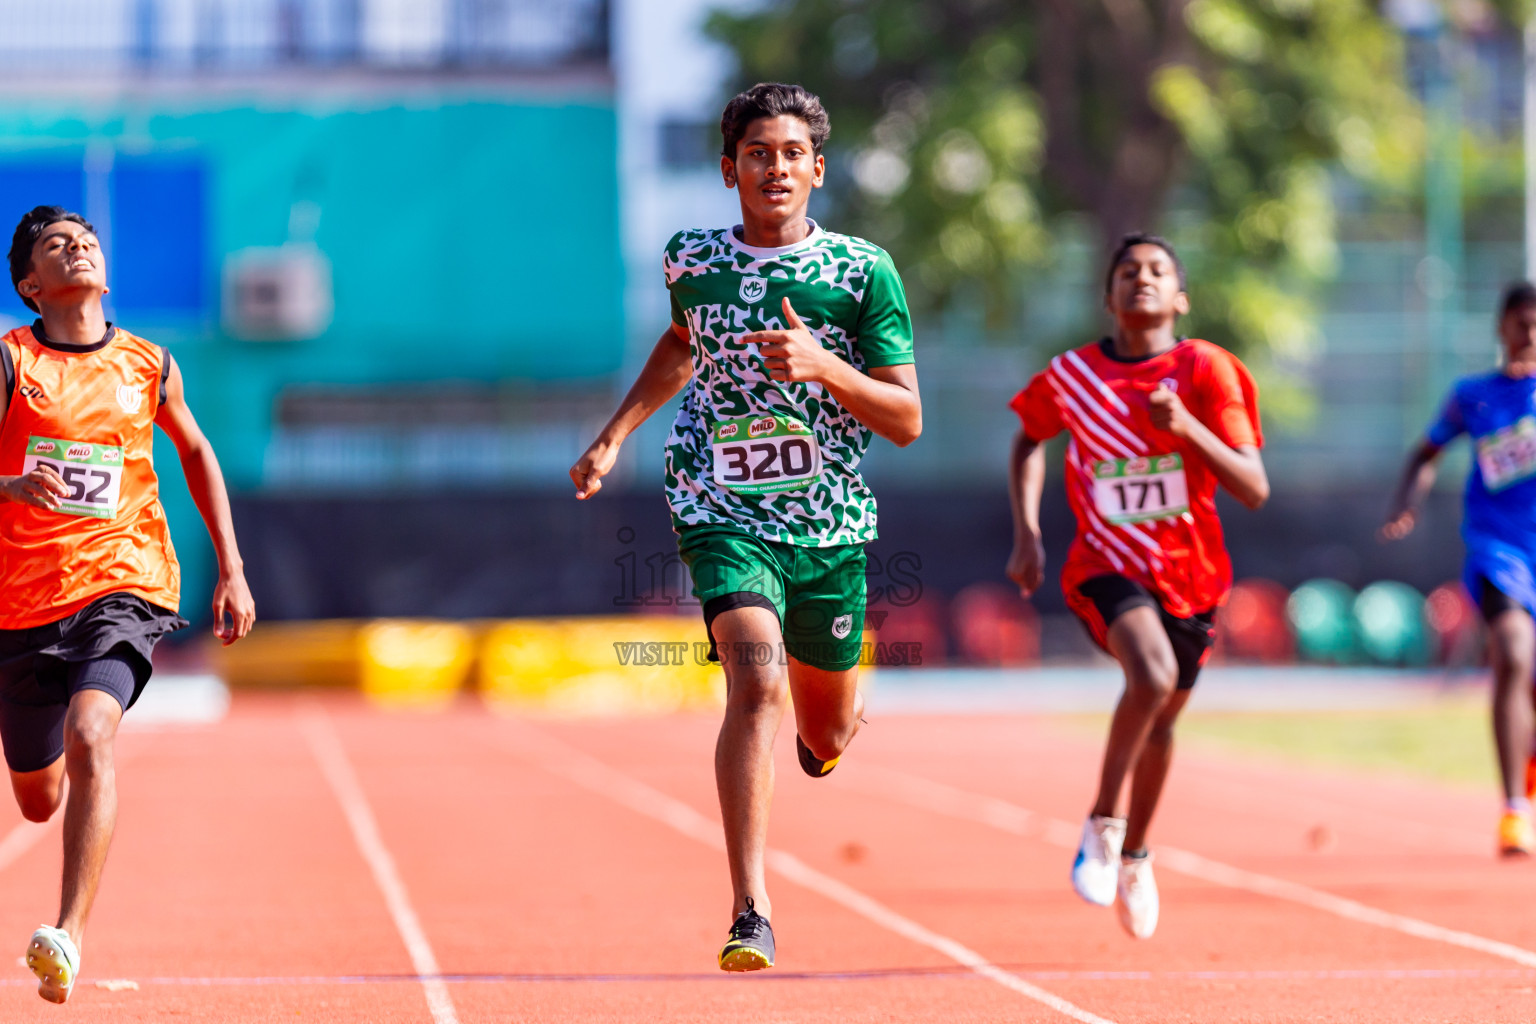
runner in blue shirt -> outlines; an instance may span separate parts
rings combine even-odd
[[[1488,624],[1494,681],[1492,717],[1506,804],[1499,828],[1498,850],[1505,856],[1529,856],[1536,848],[1536,832],[1531,818],[1533,729],[1533,684],[1536,680],[1536,492],[1536,286],[1522,281],[1506,289],[1497,329],[1505,354],[1502,369],[1458,380],[1438,417],[1408,459],[1381,537],[1386,540],[1402,539],[1414,528],[1418,505],[1434,484],[1437,459],[1444,446],[1463,433],[1469,435],[1477,456],[1466,486],[1462,532],[1466,548],[1463,582]]]

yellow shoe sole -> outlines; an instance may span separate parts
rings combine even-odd
[[[748,947],[738,947],[728,951],[722,951],[719,958],[719,965],[722,970],[729,972],[747,972],[771,968],[774,964],[761,950]]]
[[[1502,816],[1499,827],[1499,852],[1502,857],[1508,858],[1529,856],[1536,845],[1536,831],[1527,817],[1519,812],[1507,812]]]

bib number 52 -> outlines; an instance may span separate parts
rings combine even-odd
[[[105,470],[74,464],[60,464],[37,458],[36,465],[52,468],[71,489],[67,501],[82,503],[106,505],[110,504],[110,498],[106,494],[115,479],[113,474]]]

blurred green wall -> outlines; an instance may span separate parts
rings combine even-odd
[[[87,151],[194,159],[205,166],[204,312],[155,322],[124,317],[124,327],[169,345],[186,378],[189,401],[218,453],[232,490],[259,489],[276,397],[285,384],[596,378],[619,368],[623,342],[615,112],[609,94],[562,95],[553,89],[524,96],[294,92],[248,100],[183,94],[68,103],[27,98],[0,101],[0,162],[86,161]],[[243,342],[224,336],[219,329],[219,281],[224,255],[249,246],[277,246],[288,240],[294,204],[314,204],[320,213],[311,237],[333,264],[335,317],[324,336],[303,342]],[[203,616],[212,579],[212,552],[167,443],[155,452],[187,584],[183,607],[190,617]],[[13,216],[53,196],[0,196]],[[17,319],[31,319],[17,301],[0,308]]]

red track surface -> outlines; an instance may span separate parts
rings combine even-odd
[[[222,725],[123,736],[120,828],[86,947],[84,977],[67,1008],[42,1003],[20,965],[0,975],[0,1021],[432,1021],[427,991],[315,749],[333,736],[356,778],[440,970],[457,1021],[808,1021],[1065,1021],[1071,1018],[877,922],[827,895],[836,881],[1090,1014],[1112,1021],[1528,1021],[1536,1018],[1536,865],[1494,860],[1492,794],[1187,755],[1177,762],[1153,845],[1164,844],[1162,924],[1154,940],[1138,944],[1122,933],[1112,911],[1083,905],[1068,889],[1065,841],[1090,800],[1097,741],[1024,717],[875,718],[833,777],[813,782],[798,771],[785,727],[771,844],[832,881],[813,889],[772,876],[780,966],[757,976],[726,976],[712,969],[730,909],[723,854],[686,830],[717,819],[711,769],[715,722],[708,718],[539,721],[502,720],[470,705],[440,716],[383,715],[355,702],[243,697]],[[1178,850],[1520,949],[1503,957],[1169,869]],[[33,927],[55,912],[60,843],[54,827],[0,870],[0,932],[19,954]],[[1333,848],[1318,853],[1307,836],[1319,824],[1333,830]],[[131,978],[138,991],[104,991],[94,981]],[[1037,813],[978,803],[969,794],[991,796]],[[20,822],[9,806],[0,813],[0,837]],[[1002,827],[973,820],[988,805]]]

